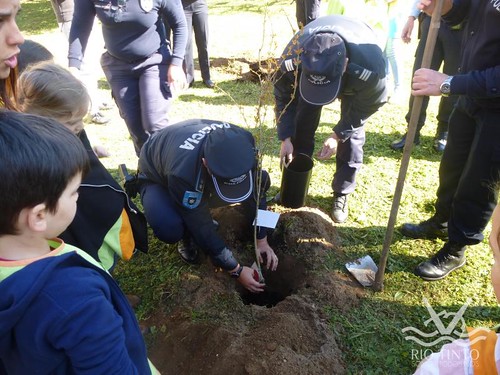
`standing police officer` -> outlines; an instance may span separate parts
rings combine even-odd
[[[284,50],[280,62],[280,69],[274,83],[278,137],[281,141],[280,160],[291,160],[298,152],[312,156],[314,149],[314,136],[320,120],[322,107],[332,102],[338,97],[341,101],[341,118],[317,155],[318,159],[325,160],[336,154],[336,170],[332,184],[334,195],[332,217],[335,222],[343,223],[348,217],[347,195],[355,189],[355,176],[363,161],[363,146],[365,142],[364,125],[367,119],[385,103],[387,98],[384,55],[377,42],[375,33],[363,22],[343,16],[333,15],[316,19],[295,35]]]
[[[257,175],[255,143],[251,133],[232,124],[218,121],[196,119],[181,122],[158,131],[144,144],[140,154],[139,167],[141,175],[147,179],[140,185],[141,197],[146,217],[156,236],[166,243],[179,243],[178,249],[181,256],[187,263],[196,263],[198,258],[198,246],[208,253],[213,263],[227,271],[251,292],[262,292],[265,285],[253,279],[253,269],[240,265],[231,251],[217,233],[217,228],[211,217],[209,208],[242,202],[249,214],[249,223],[254,219],[258,201],[259,209],[266,209],[265,194],[270,185],[268,173],[263,170],[260,180]],[[266,267],[274,271],[277,267],[278,258],[268,243],[266,229],[258,226],[257,245],[260,256],[265,255]],[[261,180],[259,197],[258,198],[256,182]]]

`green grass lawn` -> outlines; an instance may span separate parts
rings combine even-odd
[[[402,329],[411,325],[427,333],[424,323],[430,316],[423,299],[428,300],[436,312],[456,313],[467,300],[470,304],[464,315],[466,325],[492,327],[498,324],[500,314],[489,280],[492,257],[486,240],[468,250],[467,265],[440,282],[424,282],[412,274],[413,267],[440,248],[443,242],[406,239],[395,230],[382,292],[367,291],[359,306],[348,313],[341,314],[335,309],[326,309],[331,329],[341,338],[349,373],[412,374],[422,355],[423,347],[406,339]],[[280,176],[278,157],[279,144],[276,138],[270,87],[237,80],[247,67],[242,62],[278,56],[293,34],[295,26],[294,4],[287,0],[271,1],[266,3],[253,0],[235,1],[210,0],[210,54],[213,61],[227,61],[223,64],[214,64],[212,75],[219,88],[215,90],[207,89],[199,83],[176,99],[171,114],[173,122],[191,118],[205,118],[229,121],[252,129],[263,153],[263,167],[269,171],[273,182],[271,194],[279,190]],[[390,149],[388,145],[404,131],[409,88],[368,120],[364,165],[357,178],[357,189],[349,198],[350,215],[347,223],[337,226],[340,245],[348,258],[353,259],[369,254],[378,262],[382,248],[398,174],[401,153]],[[137,312],[139,319],[145,318],[177,292],[178,281],[189,269],[180,262],[174,248],[158,242],[152,237],[149,255],[138,254],[130,263],[119,265],[114,274],[126,292],[141,295],[143,302]],[[413,152],[408,171],[397,220],[398,225],[408,221],[420,221],[432,215],[438,176],[440,156],[432,148],[438,100],[432,97],[428,112],[428,121],[422,132],[422,143]],[[87,125],[88,132],[94,143],[101,143],[112,152],[112,157],[101,160],[115,175],[117,164],[124,162],[133,168],[138,164],[125,127],[115,109],[109,112],[114,121],[107,126]],[[58,32],[50,4],[47,0],[31,0],[22,2],[23,11],[19,18],[20,27],[25,34],[43,42]],[[329,213],[332,205],[331,180],[335,166],[334,159],[325,162],[315,161],[307,204]],[[339,105],[335,103],[324,108],[316,139],[318,148],[339,117]],[[409,84],[411,66],[415,42],[401,47],[402,79]],[[324,267],[345,272],[344,265],[332,257]],[[66,51],[62,47],[47,45],[52,50],[57,49],[63,62]],[[102,95],[110,95],[104,80],[100,75]]]

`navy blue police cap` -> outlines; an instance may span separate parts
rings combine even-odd
[[[315,34],[305,41],[302,47],[301,60],[302,69],[299,88],[301,97],[307,102],[314,105],[325,105],[331,103],[338,95],[341,85],[341,80],[344,70],[346,59],[346,49],[344,41],[338,34],[334,33],[325,32]]]
[[[255,163],[255,153],[253,139],[250,133],[242,129],[234,127],[230,127],[215,130],[208,134],[204,147],[204,156],[207,166],[212,174],[212,178],[216,192],[221,199],[229,203],[236,203],[244,201],[252,194],[253,188],[253,178],[252,169]]]

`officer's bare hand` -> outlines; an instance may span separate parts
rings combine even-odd
[[[317,153],[316,157],[321,160],[326,160],[330,158],[336,154],[337,150],[338,141],[338,137],[334,131],[328,138],[324,141],[322,149]]]
[[[410,43],[411,41],[411,36],[413,31],[415,19],[413,16],[409,16],[401,32],[401,38],[404,43]]]
[[[237,279],[240,284],[245,288],[251,292],[254,293],[259,293],[264,291],[265,284],[262,284],[258,282],[258,281],[254,279],[254,269],[246,266],[244,266],[239,278]]]
[[[170,64],[167,75],[168,83],[172,92],[172,95],[176,95],[183,90],[187,88],[186,76],[183,70],[182,66],[178,66],[176,65]]]
[[[414,74],[412,84],[412,89],[411,94],[415,96],[436,96],[441,95],[440,86],[445,80],[448,76],[440,72],[429,69],[423,68],[417,70]]]
[[[266,267],[268,270],[275,271],[278,265],[278,258],[273,249],[269,246],[267,238],[259,239],[257,241],[257,247],[259,254],[259,261],[262,265],[263,261],[263,255],[265,254],[266,263]]]
[[[437,1],[435,0],[419,0],[421,2],[417,3],[417,8],[423,11],[429,15],[430,15],[434,12],[435,6]],[[453,3],[453,0],[444,0],[441,14],[443,15],[447,13],[452,7]]]
[[[280,151],[280,167],[284,166],[283,165],[283,164],[288,165],[291,161],[293,157],[293,149],[294,151],[293,145],[290,138],[286,138],[286,139],[282,141]]]

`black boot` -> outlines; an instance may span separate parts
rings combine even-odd
[[[447,276],[451,272],[461,267],[466,264],[465,252],[466,246],[464,245],[450,242],[446,242],[444,246],[432,257],[428,260],[421,263],[416,267],[414,273],[418,276],[427,281],[432,281],[439,280]]]
[[[390,147],[395,150],[402,150],[404,147],[406,141],[407,133],[405,133],[402,137],[402,138],[391,143]],[[420,143],[420,138],[419,134],[416,134],[414,140],[414,145],[419,145]]]
[[[401,228],[401,232],[404,236],[417,239],[437,239],[435,238],[447,239],[448,237],[447,222],[442,222],[434,216],[429,219],[424,221],[417,224],[407,223],[403,224]]]
[[[446,147],[447,141],[448,132],[446,130],[445,132],[441,132],[437,134],[435,139],[434,142],[434,148],[437,152],[442,153]]]
[[[177,247],[178,252],[183,260],[187,263],[192,265],[199,264],[199,249],[190,236],[186,236],[182,240],[178,242]]]

